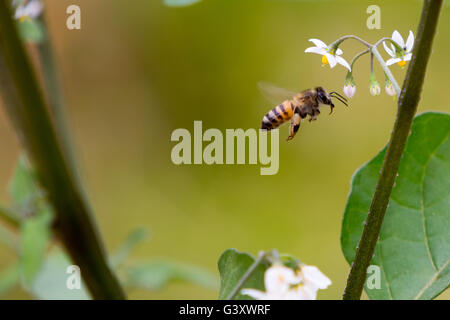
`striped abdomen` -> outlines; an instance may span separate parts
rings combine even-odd
[[[271,130],[277,128],[285,122],[291,119],[293,115],[293,108],[291,103],[288,99],[281,104],[277,106],[267,113],[262,120],[261,129]]]

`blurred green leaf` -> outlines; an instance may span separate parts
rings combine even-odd
[[[45,34],[44,27],[40,21],[36,19],[27,19],[22,21],[18,21],[18,29],[21,37],[23,41],[38,43],[42,42],[45,38]]]
[[[20,269],[23,282],[25,286],[30,285],[34,278],[40,270],[43,263],[46,251],[51,235],[50,228],[52,217],[51,213],[47,210],[44,210],[34,217],[28,218],[22,223],[21,228]]]
[[[36,177],[35,173],[31,168],[25,155],[24,154],[19,157],[12,179],[10,183],[9,192],[13,201],[13,205],[19,207],[19,209],[24,211],[27,213],[33,209],[37,200],[40,196],[40,190],[38,185],[36,182]]]
[[[20,232],[20,257],[19,261],[20,265],[21,276],[24,286],[29,286],[33,279],[39,271],[42,265],[47,247],[51,236],[51,232],[50,228],[52,220],[52,213],[48,205],[43,198],[35,173],[29,164],[24,154],[19,158],[10,186],[10,192],[14,205],[17,206],[23,217],[16,217],[21,219]]]
[[[187,6],[200,2],[202,0],[164,0],[164,4],[168,6],[176,7],[180,7]]]
[[[221,256],[218,263],[218,266],[220,274],[220,281],[219,300],[226,299],[238,283],[241,278],[255,261],[255,258],[251,255],[247,253],[242,253],[234,249],[227,249]],[[265,290],[264,285],[264,273],[268,266],[266,263],[261,263],[247,281],[244,286],[244,288],[252,288],[261,290]],[[244,295],[238,294],[235,299],[238,300],[248,300],[252,298]]]
[[[80,290],[76,289],[70,290],[66,284],[70,274],[67,273],[67,268],[73,264],[64,252],[60,250],[53,250],[47,257],[41,269],[28,289],[31,294],[38,299],[47,300],[86,300],[90,299],[90,296],[85,288],[83,282]]]
[[[143,228],[138,228],[130,233],[121,246],[114,255],[110,257],[110,262],[113,267],[116,268],[125,262],[125,261],[138,244],[145,240],[148,236],[148,231]]]
[[[151,290],[160,290],[169,284],[174,281],[181,281],[191,283],[212,289],[217,290],[218,286],[218,280],[216,276],[210,272],[202,268],[196,266],[161,260],[156,260],[138,264],[128,268],[124,282],[128,286],[141,288]]]
[[[407,143],[381,231],[372,264],[380,267],[381,283],[380,289],[366,287],[366,292],[371,299],[433,299],[450,285],[450,140],[450,115],[438,113],[425,113],[415,118],[410,136]],[[354,259],[356,249],[370,205],[382,165],[386,148],[379,154],[355,173],[352,183],[352,188],[345,212],[342,229],[341,244],[346,259],[351,264]]]
[[[0,272],[0,296],[4,295],[5,294],[15,286],[19,283],[19,275],[20,275],[18,263],[14,263],[8,267]]]

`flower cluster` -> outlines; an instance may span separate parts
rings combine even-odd
[[[331,284],[331,280],[327,277],[315,266],[300,265],[298,269],[294,270],[283,265],[279,264],[275,264],[266,270],[264,277],[265,292],[254,289],[246,289],[242,290],[242,294],[247,295],[258,300],[316,300],[318,289],[325,289]]]
[[[330,45],[325,44],[324,42],[318,39],[310,39],[311,42],[314,43],[315,47],[310,47],[305,50],[306,53],[314,53],[322,56],[322,66],[328,65],[333,69],[338,63],[348,69],[348,72],[345,81],[343,91],[347,97],[352,98],[356,92],[356,85],[353,76],[353,66],[356,60],[361,56],[367,53],[371,53],[371,71],[369,81],[369,90],[371,94],[375,96],[380,95],[381,91],[380,85],[375,76],[373,69],[373,57],[378,45],[382,43],[386,52],[391,58],[385,62],[380,56],[379,60],[380,64],[384,67],[386,79],[385,84],[385,92],[391,96],[397,96],[399,90],[395,80],[390,72],[385,70],[390,66],[396,63],[401,67],[404,68],[407,62],[411,60],[412,56],[412,51],[414,44],[414,33],[410,31],[406,42],[396,29],[392,34],[391,38],[383,38],[374,45],[372,45],[361,39],[355,36],[347,36],[339,39]],[[358,40],[368,48],[368,49],[354,57],[350,64],[342,57],[343,51],[338,47],[343,41],[351,38]]]

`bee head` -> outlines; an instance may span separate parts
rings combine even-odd
[[[331,95],[322,87],[317,87],[315,89],[317,93],[317,98],[319,103],[327,105],[332,105]]]
[[[333,109],[334,105],[332,101],[332,97],[338,100],[344,104],[344,105],[348,106],[347,101],[347,99],[340,94],[334,91],[330,93],[328,93],[325,89],[321,87],[317,87],[316,89],[319,102],[323,104],[330,105]]]

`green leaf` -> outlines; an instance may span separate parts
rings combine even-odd
[[[223,300],[227,298],[238,283],[241,278],[255,261],[255,258],[251,255],[247,253],[242,253],[234,249],[227,249],[221,256],[218,263],[218,266],[220,274],[220,280],[219,300]],[[264,291],[264,275],[265,271],[269,266],[265,263],[261,263],[247,281],[243,287],[246,288],[258,289]],[[238,294],[235,298],[237,300],[250,300],[251,298],[245,295]]]
[[[68,279],[71,274],[67,273],[68,267],[73,264],[64,252],[58,249],[50,253],[44,263],[40,271],[32,283],[28,290],[35,298],[43,300],[87,300],[91,298],[83,282],[81,282],[81,289],[69,289],[66,284]],[[82,275],[83,270],[81,270]]]
[[[218,282],[216,276],[205,269],[195,266],[161,260],[157,260],[140,263],[128,268],[126,273],[126,277],[124,280],[125,285],[132,287],[136,287],[154,291],[162,289],[170,283],[176,281],[188,282],[202,286],[211,289],[217,290],[218,286]]]
[[[138,244],[145,240],[148,236],[148,231],[143,228],[138,228],[130,233],[120,247],[113,256],[110,257],[110,264],[115,268],[116,268],[123,264],[128,257]]]
[[[19,273],[18,263],[13,263],[13,264],[9,266],[4,270],[3,269],[0,273],[0,296],[4,295],[5,294],[15,286],[19,283],[19,279],[20,271]]]
[[[200,2],[202,0],[164,0],[164,4],[168,6],[176,7],[180,7],[187,6]]]
[[[47,247],[51,236],[50,227],[52,219],[52,214],[48,211],[42,211],[36,216],[25,219],[21,226],[20,264],[20,268],[23,282],[25,287],[29,286],[37,274],[40,270],[43,263]]]
[[[380,267],[381,285],[380,289],[364,287],[370,299],[433,299],[450,285],[450,140],[450,115],[439,113],[425,113],[415,118],[409,138],[400,164],[399,171],[382,227],[372,263]],[[343,222],[341,238],[342,250],[350,265],[354,259],[356,248],[362,233],[363,225],[367,215],[382,165],[386,148],[381,153],[357,171],[352,182],[352,189],[348,199]]]

